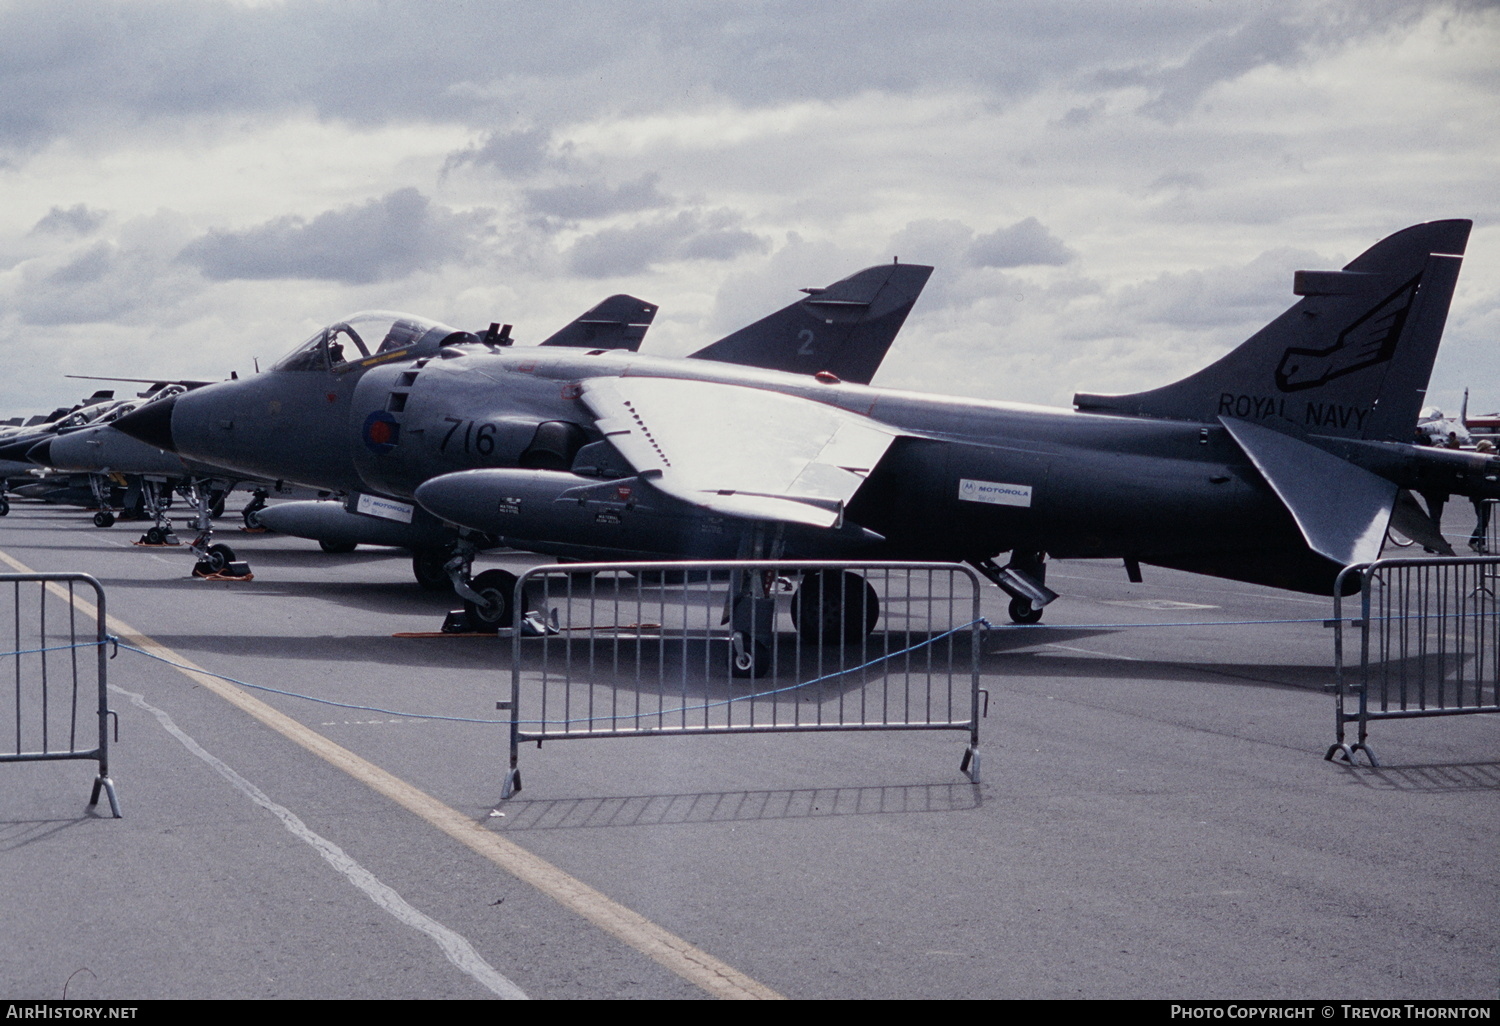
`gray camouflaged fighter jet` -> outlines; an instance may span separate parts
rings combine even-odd
[[[554,377],[556,367],[611,374],[630,366],[739,378],[773,368],[790,381],[808,381],[815,372],[861,381],[870,380],[930,275],[932,267],[894,263],[865,269],[826,288],[804,289],[809,295],[683,359],[661,359],[634,353],[656,309],[630,297],[614,297],[538,346],[512,347],[508,326],[493,325],[484,338],[404,314],[365,315],[323,329],[264,375],[211,385],[152,405],[117,426],[153,446],[239,472],[343,492],[345,503],[288,503],[261,513],[265,525],[351,547],[359,541],[412,548],[414,574],[425,587],[450,587],[462,597],[470,620],[488,630],[508,619],[508,600],[496,605],[495,570],[470,587],[470,569],[476,552],[501,543],[491,533],[456,527],[413,503],[415,488],[432,476],[470,468],[540,468],[565,473],[579,461],[600,460],[602,436],[579,413],[573,386]],[[201,538],[202,559],[234,557]]]
[[[1010,594],[1012,619],[1034,623],[1055,595],[1045,585],[1045,558],[1120,558],[1132,580],[1144,563],[1326,595],[1342,565],[1377,557],[1389,525],[1437,550],[1447,546],[1409,492],[1500,496],[1500,460],[1410,445],[1471,225],[1465,219],[1418,224],[1380,242],[1339,271],[1297,272],[1292,307],[1218,362],[1172,385],[1128,396],[1077,395],[1072,410],[932,396],[852,385],[829,373],[814,377],[715,364],[601,354],[542,356],[526,351],[452,351],[361,399],[400,422],[385,448],[366,435],[363,480],[389,493],[410,489],[428,512],[518,547],[573,557],[884,558],[969,561]],[[204,453],[228,418],[205,407],[187,412],[188,395],[158,432]],[[857,581],[814,578],[823,609],[845,597],[847,630],[869,630],[867,594]],[[762,627],[743,623],[735,596],[735,671],[757,675],[767,651]],[[528,442],[546,425],[560,441],[542,461],[528,462]],[[507,590],[498,578],[483,589],[493,599]]]

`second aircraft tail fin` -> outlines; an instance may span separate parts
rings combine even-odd
[[[822,289],[806,289],[808,296],[696,352],[690,357],[804,374],[827,371],[846,381],[868,385],[934,269],[926,265],[894,263],[867,268]]]

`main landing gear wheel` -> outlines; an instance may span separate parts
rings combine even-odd
[[[151,527],[146,531],[142,540],[146,545],[157,546],[165,544],[165,533],[160,527]]]
[[[229,546],[222,544],[214,544],[207,549],[207,556],[196,564],[193,571],[195,576],[206,577],[219,573],[228,567],[235,559],[235,554]]]
[[[107,528],[113,525],[116,519],[113,513],[103,510],[94,514],[93,521],[96,527]]]
[[[331,554],[346,554],[354,552],[357,546],[355,542],[332,541],[324,539],[319,539],[319,545],[323,552]]]
[[[860,641],[873,630],[879,615],[879,602],[874,588],[861,576],[847,571],[828,569],[805,574],[790,606],[790,615],[803,641],[814,644],[845,644]]]
[[[1038,623],[1043,617],[1043,609],[1033,608],[1031,600],[1020,598],[1012,598],[1008,608],[1008,613],[1013,622],[1019,625],[1030,625]]]
[[[413,574],[418,584],[423,590],[436,592],[451,591],[453,586],[445,566],[451,555],[445,550],[414,550],[412,561]]]
[[[468,599],[464,599],[464,610],[471,631],[489,633],[511,625],[514,591],[518,578],[507,570],[491,569],[474,576],[470,582],[470,588],[485,598],[486,602],[481,606]]]
[[[8,498],[0,494],[0,516],[6,516],[10,511],[10,504]]]

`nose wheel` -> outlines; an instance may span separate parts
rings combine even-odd
[[[229,546],[222,544],[215,544],[207,547],[203,556],[196,564],[193,572],[195,576],[208,577],[219,573],[225,569],[234,561],[235,555],[233,551]]]

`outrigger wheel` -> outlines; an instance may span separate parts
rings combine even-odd
[[[357,542],[337,541],[332,541],[325,539],[319,539],[319,545],[323,552],[331,554],[346,554],[354,552],[357,547]]]
[[[729,655],[729,667],[731,676],[735,678],[758,678],[766,675],[772,670],[772,647],[766,641],[747,638],[742,633],[737,633],[732,642]]]

